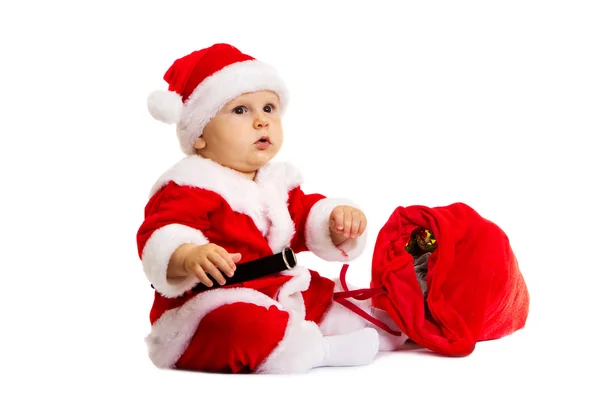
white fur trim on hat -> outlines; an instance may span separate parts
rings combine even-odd
[[[148,110],[155,119],[168,124],[172,124],[178,122],[183,108],[182,97],[174,91],[156,90],[149,94],[147,101]]]
[[[250,60],[232,64],[207,77],[202,83],[198,85],[184,104],[177,126],[177,133],[181,148],[184,153],[190,155],[195,154],[193,146],[207,124],[222,108],[225,104],[242,94],[262,90],[271,90],[278,94],[280,101],[280,111],[282,115],[288,105],[288,93],[287,88],[281,77],[273,67],[258,60]]]

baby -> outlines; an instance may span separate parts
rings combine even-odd
[[[305,372],[317,367],[363,365],[372,362],[378,351],[395,348],[407,338],[390,338],[357,315],[333,301],[333,294],[341,285],[302,266],[237,284],[225,284],[225,277],[234,277],[237,264],[272,256],[289,247],[295,252],[309,251],[326,261],[348,262],[358,257],[365,248],[367,222],[364,214],[353,202],[302,192],[300,173],[289,164],[272,162],[283,143],[282,116],[289,100],[286,86],[274,68],[226,44],[216,44],[176,60],[164,76],[170,90],[153,92],[148,99],[148,108],[153,117],[166,123],[176,123],[178,140],[185,157],[163,174],[153,186],[137,236],[138,250],[145,274],[156,292],[150,315],[151,331],[146,340],[151,361],[158,367],[212,372],[255,373],[282,373]],[[367,302],[354,302],[367,311],[372,311]],[[200,286],[205,290],[191,290]]]

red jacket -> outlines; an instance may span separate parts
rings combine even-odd
[[[305,194],[300,187],[302,179],[298,171],[288,163],[271,163],[259,170],[254,182],[232,170],[200,156],[190,156],[181,160],[161,176],[151,190],[149,200],[145,208],[144,219],[137,233],[138,252],[147,278],[155,288],[155,299],[150,314],[150,321],[153,325],[166,311],[181,306],[196,295],[188,291],[199,282],[193,275],[175,283],[166,281],[166,270],[170,256],[177,247],[184,243],[205,244],[211,242],[223,247],[230,253],[241,253],[244,262],[282,251],[284,247],[291,247],[295,252],[310,251],[323,260],[345,262],[353,260],[361,254],[365,247],[366,234],[338,248],[331,241],[329,234],[329,216],[334,207],[341,204],[357,206],[350,201],[342,199],[330,199],[320,194]],[[289,275],[279,274],[274,277],[264,278],[242,286],[255,288],[272,297],[283,284],[293,278]]]

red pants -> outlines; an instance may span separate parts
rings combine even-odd
[[[211,312],[201,320],[197,330],[183,355],[176,364],[176,368],[201,371],[222,372],[232,372],[237,373],[254,371],[266,359],[282,340],[289,320],[289,313],[279,309],[275,306],[265,307],[247,303],[233,303],[219,308]]]
[[[208,372],[235,373],[268,372],[304,372],[316,366],[324,359],[324,336],[350,332],[363,328],[368,324],[365,320],[333,301],[334,283],[313,271],[304,270],[277,290],[258,290],[254,288],[220,288],[201,293],[177,309],[169,310],[153,325],[152,332],[147,339],[151,360],[158,366]],[[362,308],[368,311],[371,303],[363,301]]]
[[[310,353],[311,348],[318,348],[313,356],[305,357],[306,368],[321,356],[318,342],[323,338],[317,325],[329,309],[333,300],[334,282],[313,271],[298,269],[291,280],[287,280],[273,289],[272,284],[264,287],[218,288],[199,294],[176,309],[165,312],[153,325],[152,332],[147,340],[153,362],[159,366],[210,372],[252,372],[262,369],[289,369],[292,358],[299,358],[293,352]],[[303,349],[289,346],[289,342],[303,340]],[[279,356],[283,347],[288,347],[283,356]],[[266,361],[272,355],[270,363]]]

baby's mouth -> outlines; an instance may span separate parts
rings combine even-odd
[[[271,144],[270,140],[268,136],[264,136],[259,139],[259,140],[255,142],[255,147],[260,150],[267,150],[269,147],[270,149]]]
[[[271,144],[269,137],[265,136],[264,136],[259,139],[259,140],[254,143],[256,144],[263,143],[267,144]]]

